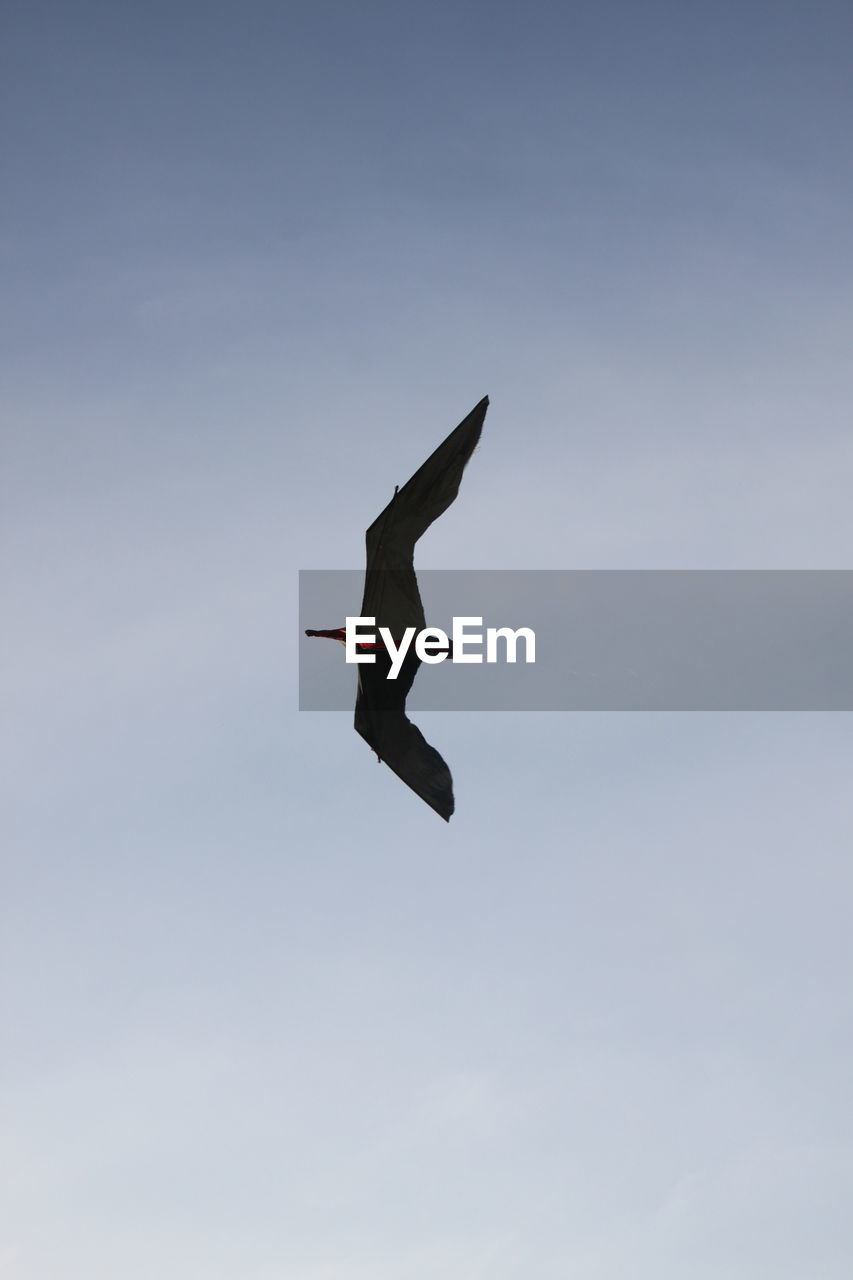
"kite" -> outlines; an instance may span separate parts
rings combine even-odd
[[[398,646],[407,628],[414,627],[418,634],[427,627],[413,563],[415,544],[427,529],[456,499],[464,470],[480,438],[489,400],[485,396],[395,495],[366,531],[366,574],[360,616],[374,618],[377,629],[385,626]],[[410,646],[397,679],[387,679],[392,659],[383,644],[357,646],[362,653],[369,649],[375,657],[375,663],[359,663],[354,727],[386,765],[447,822],[454,811],[453,783],[448,765],[405,714],[405,703],[421,662]],[[345,640],[344,628],[306,631],[306,635]]]

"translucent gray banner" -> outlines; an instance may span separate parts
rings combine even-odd
[[[505,645],[498,643],[498,661],[482,663],[421,665],[408,699],[409,710],[609,710],[806,711],[853,710],[853,571],[459,571],[419,571],[418,579],[427,625],[451,633],[454,617],[481,618],[484,637],[487,628],[531,628],[535,634],[535,663],[524,662],[525,645],[520,641],[515,665],[504,661]],[[360,614],[364,574],[353,570],[305,570],[299,578],[300,643],[299,700],[301,710],[352,709],[359,667],[345,662],[344,646],[325,639],[305,637],[304,630],[344,627],[346,617]]]

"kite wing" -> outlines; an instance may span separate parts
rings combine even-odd
[[[395,496],[366,532],[367,563],[361,617],[375,617],[376,627],[387,626],[398,643],[407,626],[422,630],[426,624],[413,562],[415,544],[430,525],[451,505],[458,493],[463,471],[479,439],[489,402],[486,396],[443,442]],[[376,663],[360,665],[354,727],[383,761],[430,806],[447,821],[454,810],[452,776],[444,760],[405,715],[405,702],[420,664],[411,648],[396,681],[386,679],[390,663],[387,653],[376,652]]]
[[[376,617],[376,626],[387,626],[398,641],[407,626],[422,630],[426,625],[413,563],[415,544],[430,525],[450,506],[457,496],[463,472],[479,440],[489,402],[486,396],[481,401],[393,497],[388,505],[366,531],[366,575],[361,617]]]
[[[376,653],[376,664],[364,664],[359,667],[359,684],[355,712],[354,727],[376,753],[380,761],[384,762],[418,795],[448,822],[454,810],[453,786],[450,770],[438,751],[428,744],[420,731],[405,715],[406,698],[421,662],[412,654],[408,655],[396,680],[385,679],[391,663],[386,653]]]

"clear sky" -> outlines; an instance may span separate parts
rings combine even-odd
[[[486,392],[492,407],[457,503],[421,543],[426,568],[852,568],[853,7],[833,2],[536,2],[92,3],[6,0],[0,34],[3,663],[1,1279],[17,1280],[847,1280],[853,1248],[850,716],[840,715],[425,714],[420,723],[454,770],[458,811],[448,828],[374,759],[343,714],[297,712],[297,570],[359,567],[365,527],[432,448]]]

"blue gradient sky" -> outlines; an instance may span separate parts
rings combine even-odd
[[[432,568],[851,568],[852,9],[845,3],[351,4],[45,3],[6,3],[0,39],[4,582],[2,1280],[566,1280],[846,1280],[852,1251],[849,716],[428,715],[421,724],[455,771],[458,811],[448,829],[373,759],[343,715],[296,712],[296,570],[358,567],[364,527],[446,432],[487,392],[493,404],[459,501],[422,542],[419,563]]]

